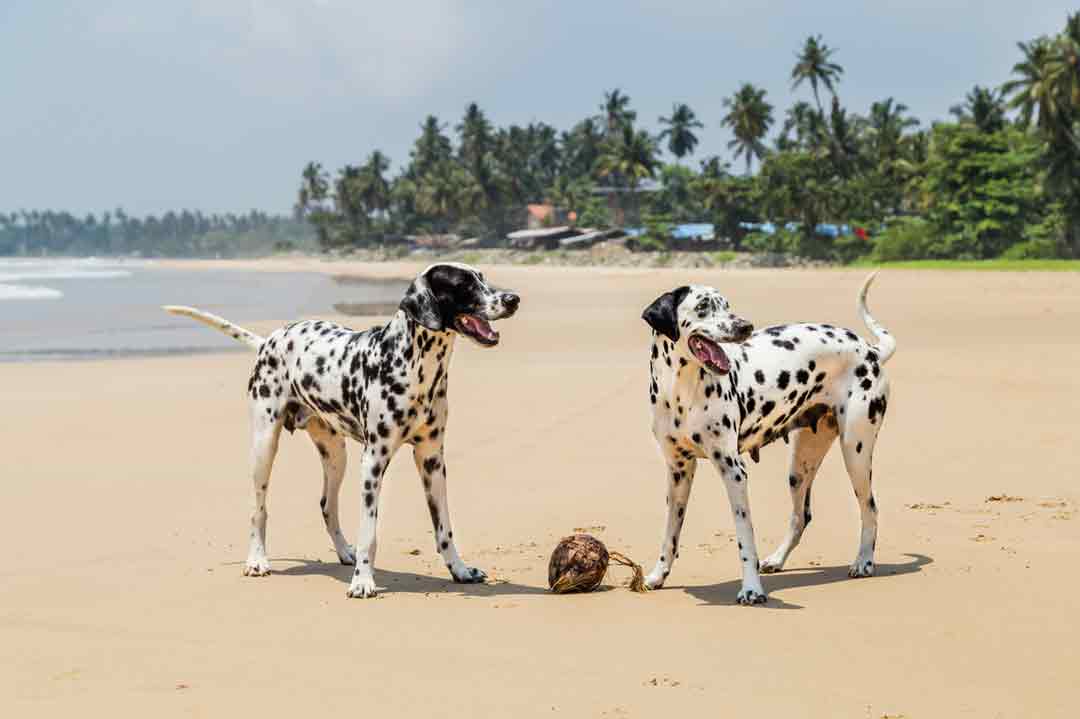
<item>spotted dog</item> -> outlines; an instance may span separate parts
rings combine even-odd
[[[678,543],[698,459],[711,459],[724,481],[733,514],[742,569],[742,585],[736,600],[741,604],[765,603],[748,499],[746,466],[739,456],[747,452],[756,463],[760,448],[780,438],[792,445],[788,478],[793,509],[787,534],[780,547],[760,564],[760,572],[779,572],[811,519],[810,490],[816,473],[833,440],[839,436],[844,459],[861,511],[862,530],[857,555],[848,573],[853,577],[873,575],[877,525],[877,507],[871,489],[871,457],[887,407],[889,387],[882,367],[895,351],[895,339],[869,314],[865,296],[875,276],[868,276],[857,298],[858,312],[878,344],[867,343],[851,331],[821,323],[782,325],[755,331],[750,323],[731,312],[729,303],[715,288],[685,285],[658,297],[642,314],[654,331],[650,364],[654,435],[666,460],[668,473],[667,521],[658,561],[645,581],[650,588],[662,587],[678,555]]]
[[[347,593],[348,597],[371,597],[377,593],[373,574],[379,497],[385,471],[400,445],[412,444],[415,463],[424,485],[438,549],[454,581],[468,584],[485,580],[485,572],[465,565],[457,551],[448,511],[444,454],[449,364],[458,333],[485,348],[497,345],[500,337],[489,322],[512,316],[519,306],[519,295],[491,287],[480,272],[465,265],[444,262],[430,267],[412,281],[394,317],[386,325],[359,332],[325,321],[302,321],[290,324],[263,338],[211,314],[187,307],[165,306],[168,312],[193,318],[223,332],[256,350],[257,357],[248,385],[253,434],[252,443],[254,498],[249,550],[244,575],[263,576],[270,572],[266,549],[268,483],[281,429],[305,429],[317,448],[323,467],[323,489],[320,506],[327,530],[341,563],[356,566]],[[346,467],[346,437],[363,444],[360,466],[363,507],[356,550],[344,540],[339,523],[338,498]]]

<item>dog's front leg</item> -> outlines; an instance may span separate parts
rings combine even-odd
[[[428,506],[432,521],[437,549],[455,582],[462,583],[482,583],[487,577],[483,570],[466,566],[457,551],[449,515],[446,480],[446,468],[441,438],[418,444],[414,447],[414,458],[418,472],[423,482]]]
[[[714,454],[714,463],[723,478],[733,515],[737,541],[742,570],[742,585],[736,599],[739,604],[749,605],[764,603],[767,598],[760,580],[758,559],[748,497],[747,476],[744,464],[733,452],[726,453],[718,452]]]
[[[657,563],[645,580],[647,588],[654,589],[662,587],[673,566],[678,554],[678,544],[697,463],[695,458],[682,456],[674,447],[666,447],[665,457],[668,472],[667,519]]]
[[[378,511],[378,501],[385,471],[393,455],[392,450],[386,457],[380,457],[378,445],[368,445],[365,449],[360,462],[360,469],[362,481],[362,502],[359,535],[355,548],[356,564],[347,597],[360,598],[372,597],[376,595],[376,587],[373,572],[377,545],[376,534]]]

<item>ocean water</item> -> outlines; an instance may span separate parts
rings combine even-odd
[[[403,294],[405,282],[339,280],[319,273],[289,273],[228,270],[183,270],[162,268],[151,261],[91,259],[28,260],[0,258],[0,362],[89,359],[245,350],[241,345],[221,334],[189,319],[170,315],[159,309],[164,304],[192,305],[239,323],[271,319],[290,320],[333,313],[335,304],[358,305],[396,303]],[[373,321],[360,317],[350,324],[358,329],[369,327]]]

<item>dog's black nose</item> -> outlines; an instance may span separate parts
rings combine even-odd
[[[520,297],[517,295],[512,293],[508,293],[503,295],[502,301],[504,305],[509,311],[514,312],[518,308],[520,301]]]
[[[754,326],[750,322],[742,319],[738,319],[733,322],[733,331],[737,336],[747,337],[754,332]]]

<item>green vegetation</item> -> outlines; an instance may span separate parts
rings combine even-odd
[[[656,135],[641,127],[630,97],[619,88],[606,92],[595,111],[564,131],[542,122],[496,128],[477,103],[470,103],[452,127],[433,115],[423,119],[406,163],[393,175],[391,158],[374,148],[361,163],[345,165],[332,174],[314,161],[302,169],[293,219],[251,215],[205,218],[195,213],[174,213],[138,221],[116,214],[80,219],[59,213],[0,214],[0,254],[50,253],[237,254],[316,245],[324,249],[394,246],[407,236],[452,234],[497,246],[528,221],[527,204],[546,203],[554,207],[541,224],[604,228],[615,226],[643,227],[633,246],[658,252],[687,249],[670,231],[681,222],[710,222],[718,238],[701,249],[779,253],[830,262],[937,260],[1040,262],[1055,258],[1080,258],[1080,12],[1069,16],[1060,33],[1019,43],[1016,65],[1000,87],[975,86],[948,111],[953,119],[924,126],[897,98],[885,97],[863,109],[843,106],[841,52],[815,34],[795,54],[790,80],[792,92],[805,93],[781,115],[766,91],[749,83],[733,83],[720,117],[701,118],[686,103],[674,103]],[[735,169],[718,156],[693,159],[703,131],[727,127]],[[773,235],[747,229],[766,221],[779,228]],[[821,225],[855,227],[851,233],[819,232]]]
[[[119,209],[96,216],[91,214],[81,218],[65,212],[36,212],[0,213],[0,256],[45,255],[87,256],[94,255],[117,255],[159,257],[231,257],[254,256],[293,250],[312,250],[317,247],[310,225],[294,218],[272,216],[256,211],[240,215],[205,215],[196,211],[168,212],[160,216],[131,217]]]
[[[740,177],[718,156],[700,160],[696,169],[682,163],[693,155],[706,124],[685,103],[674,103],[657,137],[638,127],[630,97],[619,88],[605,93],[598,113],[561,132],[543,122],[495,129],[475,102],[467,106],[453,140],[436,117],[426,118],[405,168],[389,181],[376,153],[361,167],[345,166],[333,183],[318,164],[306,167],[296,210],[312,222],[324,247],[371,244],[399,235],[454,232],[499,243],[506,231],[523,226],[525,204],[546,202],[565,212],[563,221],[591,227],[633,225],[645,228],[635,246],[649,250],[675,249],[670,227],[682,222],[713,222],[722,245],[734,250],[781,253],[834,262],[946,259],[979,260],[1001,256],[1014,260],[1080,256],[1080,12],[1068,18],[1063,33],[1022,43],[1012,77],[999,89],[976,86],[949,111],[955,120],[923,127],[903,103],[887,96],[861,113],[842,106],[839,93],[844,68],[837,62],[839,53],[819,36],[809,36],[797,54],[790,76],[792,91],[809,89],[813,102],[796,101],[780,119],[764,90],[746,82],[722,102],[725,113],[719,120],[734,136],[728,144],[743,170]],[[766,221],[791,228],[771,235],[748,233],[742,224]],[[817,233],[819,224],[856,226],[861,232],[831,237]],[[661,160],[662,145],[675,162]],[[641,191],[649,179],[660,187]],[[770,144],[768,136],[776,123],[779,130]]]

